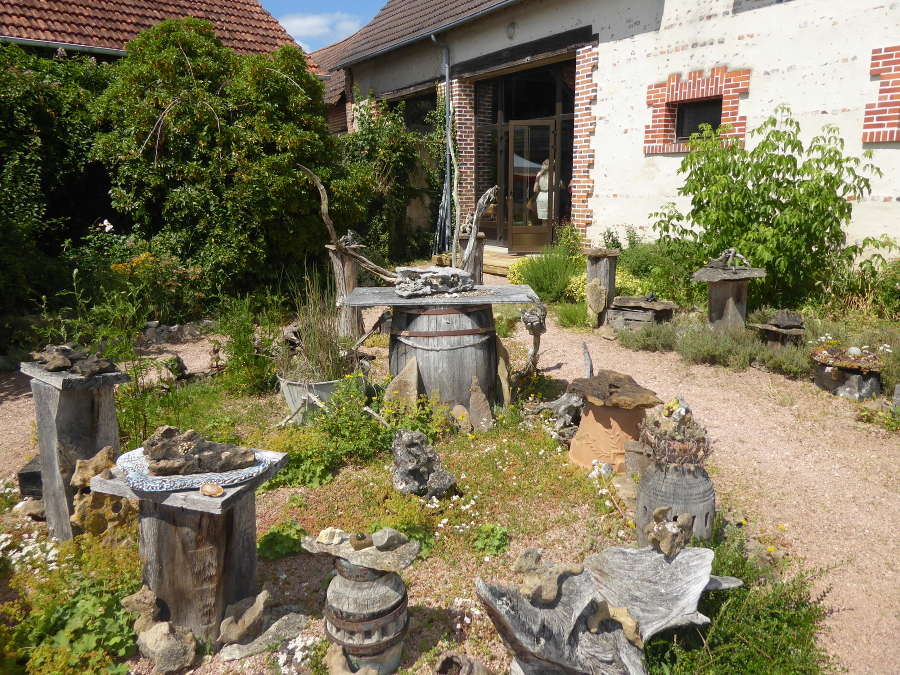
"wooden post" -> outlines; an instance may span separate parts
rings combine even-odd
[[[357,338],[364,332],[362,314],[359,308],[345,306],[343,302],[346,298],[357,286],[356,280],[357,270],[357,265],[356,261],[340,252],[334,245],[327,245],[326,249],[328,250],[335,277],[336,300],[339,306],[339,336]],[[358,246],[351,246],[350,248],[361,248]]]
[[[139,533],[143,580],[162,602],[170,620],[177,625],[189,628],[198,639],[211,644],[217,640],[227,606],[255,594],[257,590],[257,570],[255,494],[250,490],[231,508],[219,515],[141,500],[139,506]]]
[[[708,300],[708,321],[717,332],[735,328],[743,328],[745,323],[749,282],[749,278],[735,281],[715,281],[708,284],[709,293]]]
[[[612,303],[615,297],[615,282],[617,259],[620,254],[619,249],[591,249],[585,252],[587,259],[587,282],[589,283],[594,279],[598,279],[600,285],[607,290],[607,300],[606,305],[598,314],[598,326],[605,325],[607,317],[607,309]]]
[[[106,446],[112,446],[117,454],[119,448],[118,429],[113,385],[131,380],[127,374],[119,372],[104,374],[86,378],[66,372],[49,373],[38,363],[21,363],[21,371],[32,378],[31,383],[37,419],[44,506],[51,535],[62,542],[80,533],[80,529],[72,526],[69,519],[74,512],[73,501],[76,490],[69,484],[78,459],[89,459]]]
[[[472,257],[465,269],[466,271],[470,272],[476,285],[483,285],[483,279],[484,254],[485,238],[485,234],[482,232],[478,232]],[[469,239],[469,234],[461,234],[459,237],[460,248],[464,251],[466,249]]]

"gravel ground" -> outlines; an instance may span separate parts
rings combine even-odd
[[[818,586],[830,589],[827,602],[833,609],[822,643],[852,675],[896,673],[900,657],[900,643],[895,638],[900,631],[900,546],[894,525],[900,521],[900,436],[855,421],[855,405],[816,390],[811,384],[753,370],[737,373],[715,367],[685,365],[677,355],[632,352],[598,334],[560,329],[550,317],[542,342],[539,365],[548,376],[566,380],[584,376],[581,339],[587,343],[596,369],[607,368],[632,375],[641,384],[654,390],[664,401],[678,394],[691,403],[696,418],[708,428],[714,440],[711,474],[720,500],[742,510],[780,547],[806,567],[827,569]],[[0,373],[0,478],[10,478],[36,452],[33,405],[26,377],[12,373]],[[208,344],[202,340],[166,347],[181,355],[191,369],[206,368]],[[196,672],[213,673],[224,671],[214,658]],[[529,346],[531,339],[519,325],[513,339]],[[271,526],[262,516],[268,509],[261,503],[260,528]],[[264,672],[265,666],[255,664],[242,672]],[[503,277],[486,277],[486,283],[506,283]],[[141,660],[134,672],[144,672],[147,664]]]

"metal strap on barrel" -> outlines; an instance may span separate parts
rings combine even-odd
[[[432,309],[418,308],[409,308],[399,307],[395,309],[399,313],[434,316],[435,315],[444,315],[465,314],[492,309],[490,305],[473,305],[475,306],[463,307],[441,308]]]
[[[489,335],[485,335],[481,338],[464,344],[453,346],[448,346],[434,347],[418,344],[409,340],[405,339],[399,335],[396,336],[396,339],[403,344],[416,349],[426,351],[438,351],[442,352],[472,347],[480,344],[489,340],[493,336]],[[437,335],[434,332],[427,335]],[[495,329],[489,329],[493,332]]]
[[[326,603],[325,613],[327,620],[336,628],[343,631],[354,633],[360,633],[368,631],[373,631],[391,623],[408,608],[408,595],[404,590],[404,594],[396,608],[391,611],[387,614],[371,620],[360,622],[343,620],[335,616],[331,608]]]
[[[327,636],[330,641],[343,647],[348,655],[359,656],[373,656],[384,652],[403,641],[409,629],[409,616],[403,628],[394,636],[387,640],[371,644],[351,644],[334,637],[328,629],[327,621],[325,627],[325,631]]]
[[[390,333],[394,335],[408,337],[443,337],[460,336],[477,335],[489,333],[496,331],[494,326],[477,328],[453,330],[437,331],[411,331],[399,330],[391,328]]]

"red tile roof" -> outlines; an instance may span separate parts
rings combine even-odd
[[[239,53],[268,53],[283,45],[296,45],[282,26],[255,0],[1,0],[0,5],[0,36],[30,40],[64,43],[89,47],[120,50],[140,32],[169,18],[197,17],[211,21],[224,44]]]
[[[352,42],[347,46],[336,65],[348,65],[405,43],[425,38],[481,14],[488,13],[508,4],[512,4],[517,0],[389,0],[374,19],[353,36]]]
[[[329,72],[341,59],[344,55],[346,50],[355,38],[356,33],[340,42],[328,46],[308,54],[308,60],[316,65],[320,72],[330,76],[325,85],[325,102],[330,105],[335,104],[345,91],[345,73],[340,69]]]

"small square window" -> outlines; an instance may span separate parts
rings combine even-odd
[[[722,98],[717,98],[706,100],[678,103],[676,114],[676,142],[688,141],[693,133],[699,133],[701,124],[708,124],[715,130],[721,125],[722,111]]]

